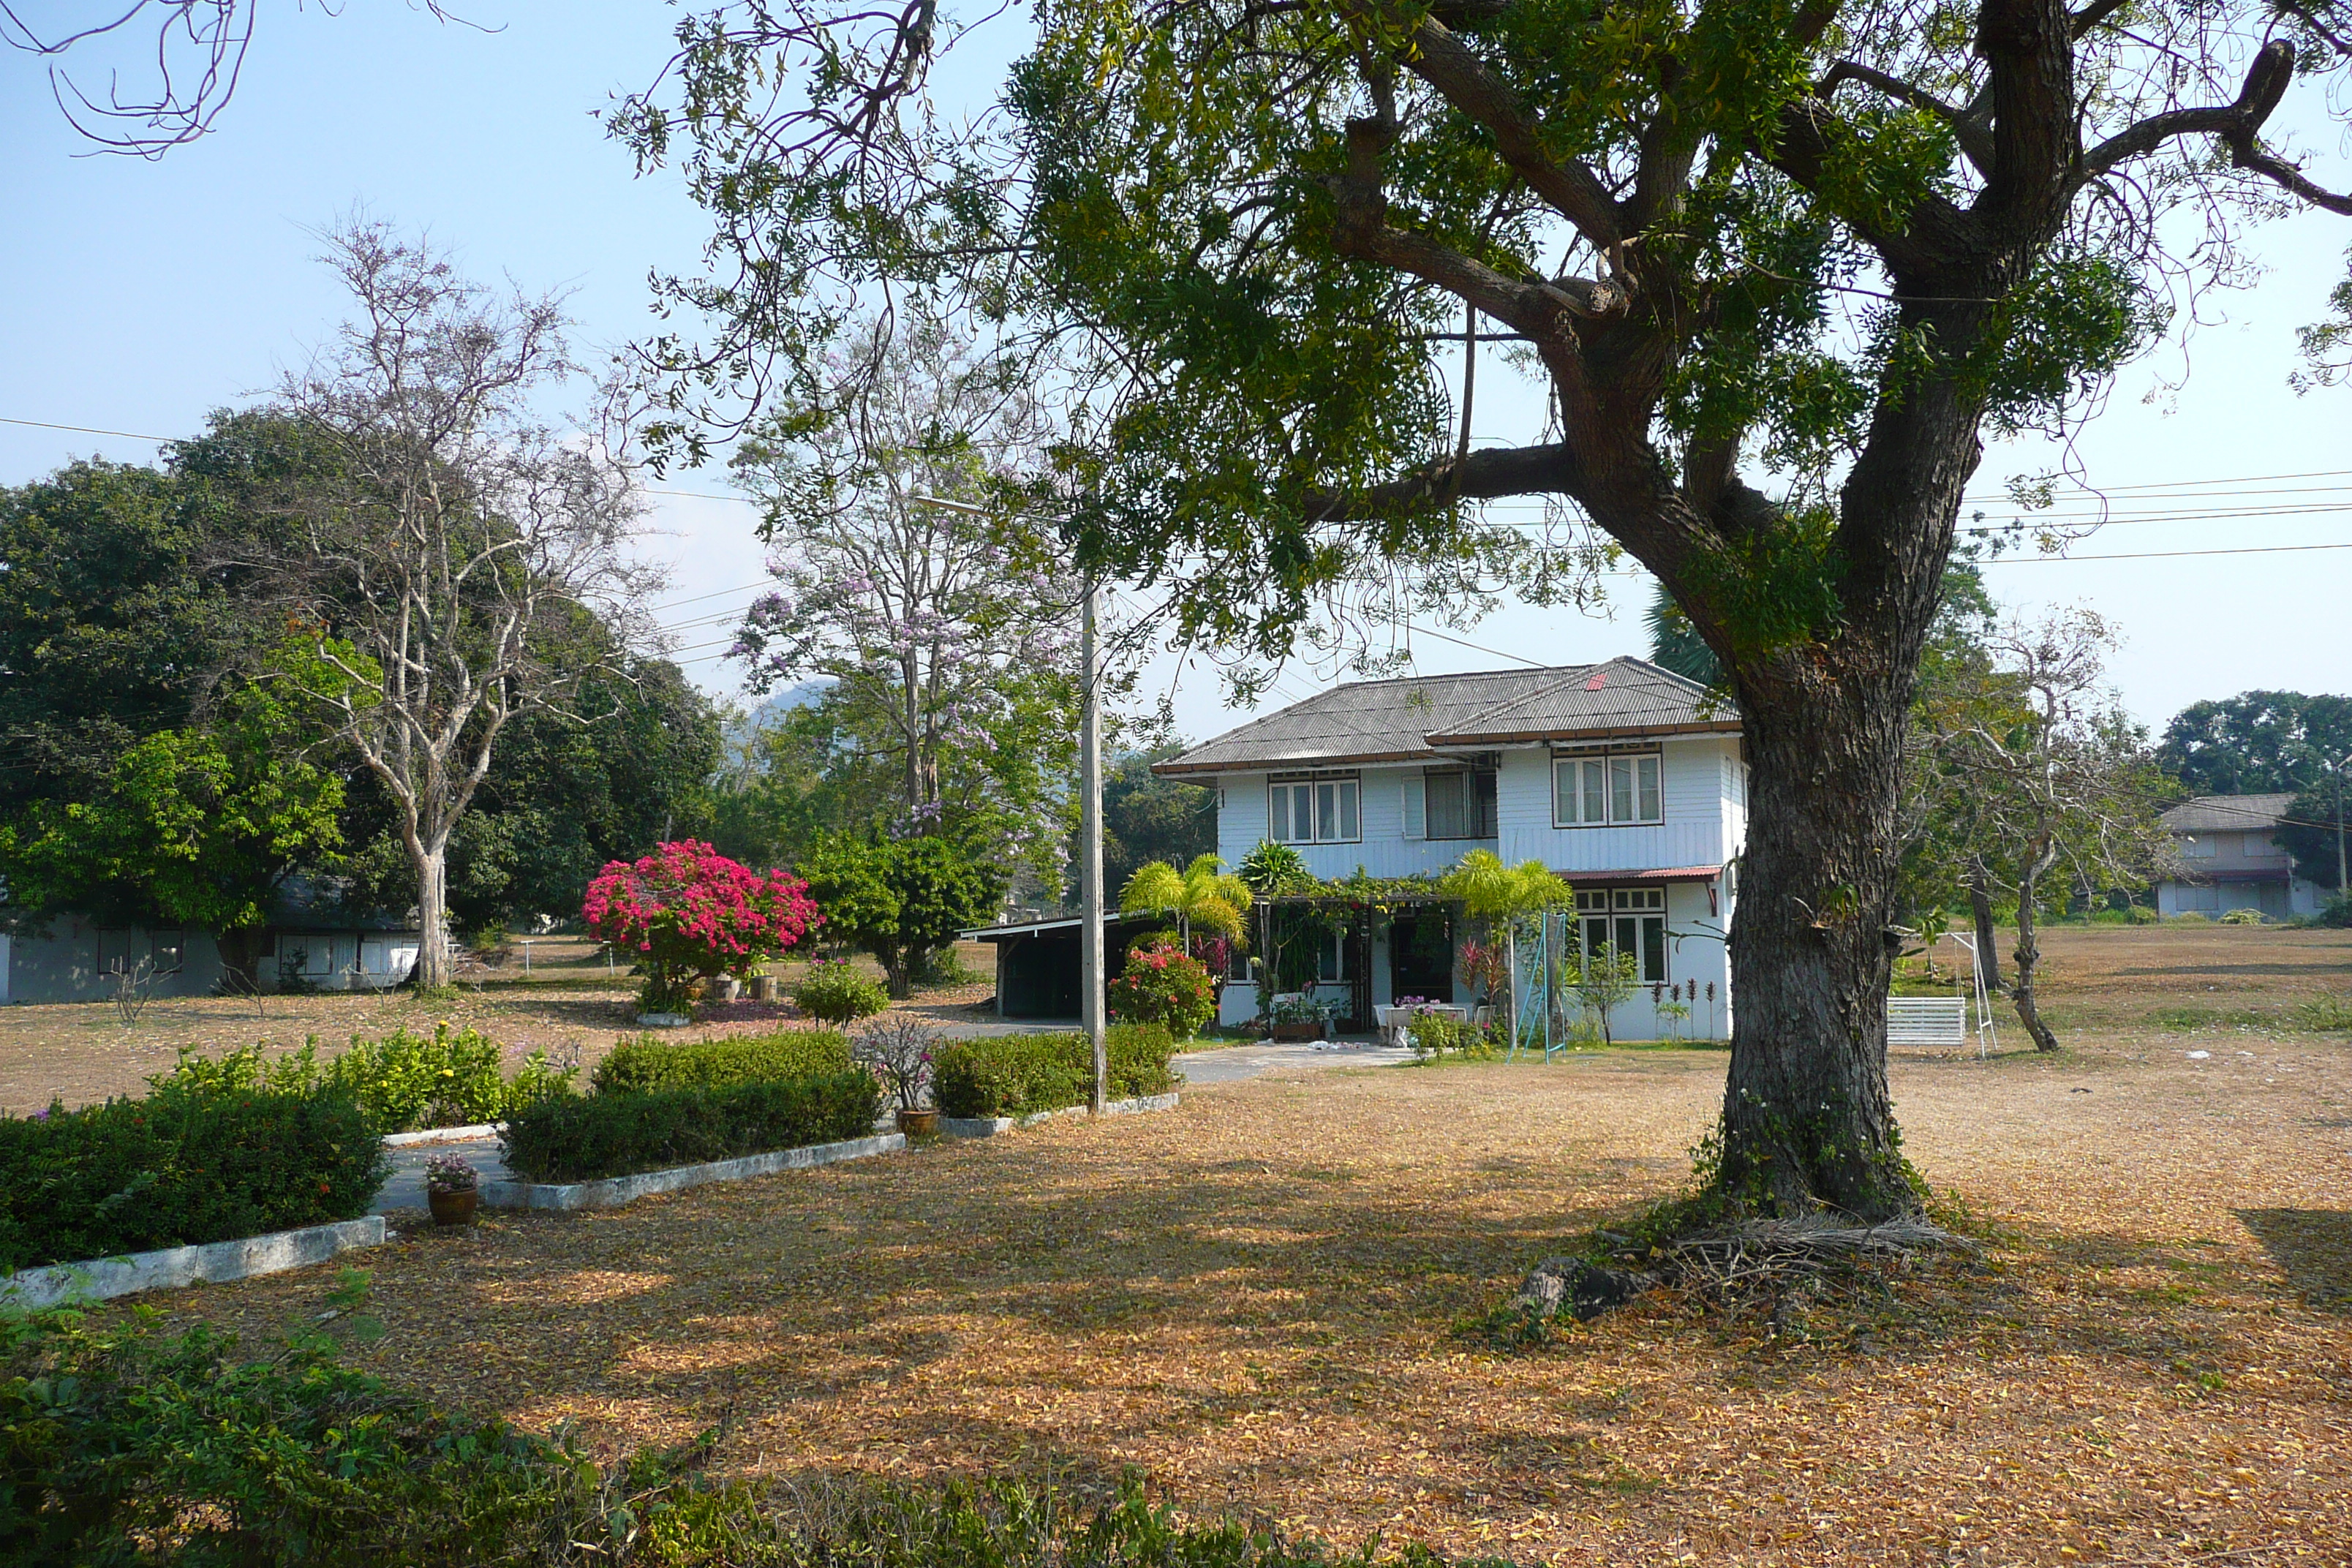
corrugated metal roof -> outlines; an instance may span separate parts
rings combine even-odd
[[[1455,746],[1572,737],[1698,730],[1738,731],[1738,712],[1727,700],[1708,704],[1704,686],[1645,661],[1622,657],[1601,666],[1568,672],[1539,688],[1515,695],[1486,710],[1429,737],[1433,744]]]
[[[2279,826],[2294,797],[2291,792],[2200,796],[2166,810],[2159,818],[2160,825],[2173,832],[2189,834],[2222,831],[2258,831]]]
[[[1253,721],[1154,767],[1160,773],[1195,773],[1281,766],[1338,765],[1428,759],[1469,747],[1578,735],[1738,729],[1738,714],[1728,705],[1702,713],[1704,688],[1642,660],[1622,658],[1600,664],[1405,678],[1345,684]]]

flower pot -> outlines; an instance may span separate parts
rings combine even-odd
[[[1278,1022],[1271,1025],[1271,1038],[1277,1042],[1301,1042],[1319,1040],[1324,1037],[1325,1025],[1319,1021],[1300,1021],[1297,1022]]]
[[[772,1001],[777,997],[777,979],[773,974],[761,973],[751,976],[750,983],[750,994],[752,1000],[766,1002]]]
[[[474,1222],[480,1194],[478,1187],[456,1191],[427,1191],[428,1205],[436,1226],[468,1226]]]
[[[908,1110],[903,1109],[897,1111],[897,1125],[901,1133],[910,1137],[929,1136],[938,1133],[940,1112],[935,1109]]]

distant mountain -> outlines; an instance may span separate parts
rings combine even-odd
[[[729,728],[726,740],[730,746],[739,746],[763,730],[776,726],[791,711],[814,704],[836,683],[830,678],[819,678],[807,680],[772,694]]]

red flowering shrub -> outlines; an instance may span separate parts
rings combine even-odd
[[[1217,1009],[1216,988],[1207,966],[1171,946],[1150,945],[1130,952],[1123,972],[1106,987],[1111,1016],[1124,1023],[1160,1023],[1177,1041],[1193,1037],[1214,1016]]]
[[[691,840],[660,844],[654,853],[634,863],[610,861],[588,888],[582,914],[596,938],[635,955],[647,973],[640,1001],[646,1011],[688,1011],[698,979],[723,973],[743,977],[792,947],[824,920],[803,880],[781,870],[761,874],[716,852],[709,844]]]

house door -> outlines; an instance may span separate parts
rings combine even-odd
[[[1454,1002],[1454,946],[1452,916],[1444,910],[1396,914],[1392,919],[1390,943],[1392,998],[1419,997],[1426,1001]]]

